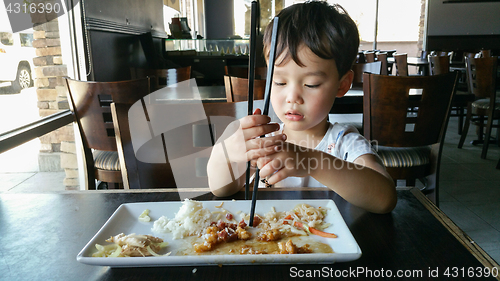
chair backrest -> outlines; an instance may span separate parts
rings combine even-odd
[[[378,61],[377,62],[365,63],[357,63],[353,64],[352,68],[351,68],[354,73],[353,81],[352,86],[354,88],[361,88],[363,83],[363,73],[368,73],[381,74],[382,68],[382,62]]]
[[[191,78],[191,66],[186,67],[165,69],[155,69],[135,68],[131,68],[131,75],[132,79],[137,79],[141,78],[150,77],[151,79],[151,91],[154,91],[158,89],[162,86],[165,86],[188,80]]]
[[[489,57],[493,56],[491,54],[491,50],[487,49],[488,50],[482,49],[484,50],[480,50],[481,56],[481,57],[486,58],[484,57]]]
[[[247,78],[243,78],[225,75],[224,78],[225,90],[226,94],[227,102],[231,102],[248,101],[248,85],[249,81]],[[265,86],[266,80],[258,79],[254,79],[254,100],[264,99]]]
[[[364,135],[367,139],[378,142],[378,145],[398,147],[412,147],[429,145],[441,142],[446,130],[447,120],[454,92],[457,76],[455,72],[441,75],[429,76],[388,76],[369,74],[364,74],[364,97],[363,101]],[[417,112],[408,112],[413,108],[418,108]]]
[[[226,66],[228,65],[224,66],[225,70],[225,75],[230,76],[242,78],[248,78],[249,75],[247,66]],[[267,75],[267,67],[255,67],[255,79],[260,79],[265,80]]]
[[[381,70],[380,74],[383,75],[387,75],[389,74],[388,61],[387,59],[388,55],[386,52],[379,52],[375,55],[377,55],[377,61],[380,61],[381,63]]]
[[[430,75],[437,75],[446,73],[450,72],[450,56],[446,55],[442,56],[433,55],[428,57]]]
[[[71,104],[84,146],[93,149],[108,151],[117,151],[114,128],[111,114],[110,105],[115,98],[133,96],[139,94],[149,95],[149,79],[143,79],[114,82],[104,82],[80,81],[66,78],[66,82],[69,96],[68,98]]]
[[[248,106],[247,102],[223,103],[160,103],[155,104],[143,103],[144,99],[140,103],[132,105],[116,103],[112,104],[113,119],[117,133],[117,138],[125,188],[159,188],[172,187],[193,188],[208,187],[208,179],[206,173],[206,166],[213,144],[222,134],[228,125],[235,120],[247,115]],[[143,141],[140,149],[133,146],[150,133],[150,130],[156,131]],[[254,107],[263,107],[263,99],[254,103]],[[272,120],[277,121],[275,114],[271,112]],[[138,136],[138,131],[147,134]],[[162,124],[162,128],[158,128],[158,124]],[[152,151],[148,153],[146,148]]]
[[[358,51],[358,54],[356,59],[356,63],[366,63],[366,59],[363,51]]]
[[[374,62],[376,61],[376,56],[374,51],[368,51],[364,53],[365,59],[367,63]]]
[[[408,57],[407,53],[401,53],[399,54],[394,54],[394,59],[396,66],[396,75],[399,76],[408,76],[408,68],[407,57]]]
[[[420,53],[420,58],[425,59],[427,58],[429,54],[428,55],[428,51],[424,50],[423,49]]]
[[[478,98],[491,98],[495,99],[496,83],[496,79],[498,63],[498,58],[496,57],[475,58],[471,57],[465,57],[466,63],[467,80],[469,92],[474,94]]]

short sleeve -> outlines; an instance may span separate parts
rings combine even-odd
[[[352,162],[360,156],[367,154],[372,154],[378,157],[378,156],[367,139],[360,134],[355,127],[348,125],[338,132],[336,137],[335,146],[335,150],[334,155],[342,159],[347,161]]]

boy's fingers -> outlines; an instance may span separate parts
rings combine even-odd
[[[246,146],[247,150],[257,149],[264,148],[272,146],[282,146],[285,140],[286,140],[286,136],[283,134],[277,134],[279,135],[268,137],[251,139],[246,142]]]
[[[248,140],[260,137],[261,136],[275,132],[279,130],[279,125],[275,123],[270,123],[272,124],[267,124],[249,128],[243,130],[243,133],[245,140]]]
[[[256,109],[255,109],[253,114],[256,115],[261,115],[262,113],[261,114],[261,110],[262,109],[258,108]]]
[[[240,125],[242,129],[245,129],[270,123],[271,119],[269,116],[265,115],[250,115],[244,117],[240,119]]]
[[[286,169],[283,168],[278,171],[277,171],[273,174],[267,178],[267,182],[272,185],[281,181],[287,178],[288,177]]]
[[[280,146],[272,146],[268,147],[259,149],[249,150],[247,153],[247,161],[250,160],[258,159],[259,158],[268,156],[273,154],[281,150]]]
[[[270,177],[276,173],[278,173],[278,171],[283,169],[282,165],[281,165],[280,161],[277,161],[277,159],[274,159],[261,166],[259,164],[262,164],[258,162],[258,166],[259,168],[260,166],[260,171],[259,176],[262,178],[267,178],[269,181],[269,177]],[[262,159],[261,157],[259,160]]]

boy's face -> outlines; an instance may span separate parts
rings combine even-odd
[[[348,72],[347,74],[340,78],[334,60],[328,60],[320,58],[313,53],[308,47],[302,46],[298,52],[299,59],[304,65],[303,67],[299,66],[291,59],[285,63],[274,68],[272,92],[271,93],[271,100],[274,111],[285,125],[286,130],[300,131],[317,136],[322,136],[326,131],[326,124],[328,115],[336,97],[341,97],[349,90],[352,80],[352,72]],[[280,61],[279,57],[276,61]]]

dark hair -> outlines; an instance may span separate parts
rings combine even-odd
[[[278,14],[279,22],[276,52],[276,57],[279,57],[283,52],[287,52],[281,61],[275,63],[278,65],[292,59],[299,65],[303,66],[298,57],[297,51],[301,45],[305,45],[315,54],[319,57],[325,59],[331,59],[335,60],[337,69],[341,77],[350,70],[357,56],[359,44],[359,33],[356,25],[345,10],[339,4],[331,5],[322,1],[310,1],[293,5],[284,9]],[[264,35],[264,53],[267,59],[269,56],[272,34],[273,20],[266,28]]]

